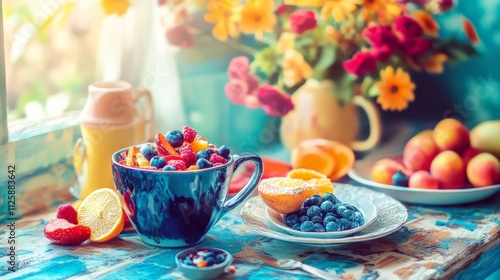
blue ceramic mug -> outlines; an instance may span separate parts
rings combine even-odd
[[[219,221],[224,214],[238,206],[250,195],[257,185],[262,175],[262,161],[259,156],[247,153],[232,155],[226,164],[205,169],[186,171],[169,171],[149,170],[129,167],[118,163],[127,148],[116,152],[112,156],[112,170],[115,186],[121,199],[122,205],[131,223],[144,242],[152,245],[164,247],[179,247],[192,245],[201,242],[211,227]],[[255,170],[247,184],[234,196],[227,199],[229,185],[234,171],[242,164],[249,161],[256,165]]]

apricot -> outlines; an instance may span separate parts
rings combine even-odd
[[[435,178],[431,176],[431,175],[428,171],[424,170],[421,170],[414,173],[410,176],[408,184],[409,188],[420,189],[439,189],[439,181]]]
[[[470,147],[466,149],[464,153],[462,153],[462,157],[461,155],[465,167],[467,167],[468,164],[472,158],[481,153],[482,153],[482,151],[478,149],[473,147]]]
[[[470,183],[475,187],[481,187],[490,186],[495,184],[500,183],[500,161],[496,157],[489,153],[481,153],[472,158],[466,168],[467,177]]]
[[[385,158],[387,159],[382,159],[378,161],[372,166],[371,171],[371,176],[374,181],[382,184],[393,185],[392,179],[394,175],[399,171],[401,171],[407,175],[408,171],[407,171],[402,162],[394,159],[389,159]]]
[[[283,214],[288,214],[297,210],[302,206],[302,204],[308,196],[306,192],[307,188],[305,181],[299,179],[295,179],[283,177],[275,177],[261,180],[258,186],[258,193],[267,206],[277,212]]]
[[[470,137],[468,129],[460,122],[457,120],[452,118],[448,118],[442,120],[435,126],[433,136],[434,140],[438,147],[442,150],[449,150],[454,151],[460,154],[467,149],[470,145]]]
[[[420,170],[429,170],[431,163],[434,158],[440,151],[432,136],[428,134],[419,134],[410,139],[405,146],[403,153],[403,160],[405,167],[415,171]]]
[[[430,174],[438,180],[442,189],[459,189],[463,187],[465,180],[465,167],[461,158],[456,152],[448,150],[449,151],[443,151],[437,155],[434,159],[431,164],[430,170]]]

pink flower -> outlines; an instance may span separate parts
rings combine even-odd
[[[309,10],[297,10],[291,14],[289,18],[291,23],[290,28],[291,31],[299,35],[305,32],[315,28],[317,26],[317,22],[316,15],[313,11]]]
[[[282,15],[291,11],[291,6],[290,6],[283,4],[281,5],[279,5],[276,9],[276,14],[280,16],[281,15]]]
[[[246,99],[248,95],[248,86],[246,81],[245,80],[235,79],[231,79],[230,82],[225,85],[225,89],[226,95],[230,102],[231,102],[238,105],[244,105]]]
[[[439,3],[439,11],[441,12],[445,12],[453,8],[454,4],[454,1],[452,0],[440,0]]]
[[[250,75],[246,80],[247,85],[248,89],[248,93],[251,95],[257,95],[257,91],[259,86],[259,81],[257,77],[255,76]]]
[[[410,17],[406,16],[401,16],[395,20],[395,24],[394,26],[395,30],[399,32],[404,40],[407,38],[418,37],[419,37],[423,35],[423,30],[421,26],[419,25],[417,21]]]
[[[376,60],[384,62],[387,61],[394,52],[394,50],[387,45],[382,45],[382,46],[374,48],[371,49],[371,53]]]
[[[294,106],[290,96],[282,93],[272,86],[267,84],[263,84],[258,90],[257,96],[261,106],[268,115],[273,116],[278,116],[280,117],[286,115],[289,111],[293,110]]]
[[[352,59],[343,62],[343,66],[346,71],[351,74],[358,77],[363,76],[375,70],[376,70],[376,61],[374,56],[369,52],[365,51],[356,53]]]
[[[372,47],[377,47],[386,46],[392,49],[396,49],[398,44],[398,39],[392,31],[391,27],[387,25],[380,26],[375,26],[364,29],[362,34],[366,39],[370,41]]]
[[[245,80],[249,77],[250,73],[249,59],[247,57],[243,56],[239,56],[232,59],[229,65],[228,70],[228,74],[229,78],[234,79],[241,79]]]
[[[177,46],[184,49],[193,47],[195,43],[195,40],[189,29],[186,25],[179,25],[169,28],[166,32],[166,37],[169,43],[175,46]]]
[[[416,37],[412,38],[408,38],[401,43],[401,47],[402,51],[411,56],[420,56],[425,53],[432,48],[432,41],[428,39]]]

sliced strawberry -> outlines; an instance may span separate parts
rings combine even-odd
[[[165,161],[167,162],[171,160],[183,160],[183,158],[179,155],[166,155],[168,156],[164,156]]]
[[[73,224],[64,219],[52,219],[44,228],[44,233],[46,237],[54,243],[60,245],[78,245],[90,238],[91,232],[90,228],[86,226]]]
[[[57,214],[57,218],[60,219],[64,219],[73,224],[78,224],[77,217],[77,212],[71,204],[64,204],[66,205],[61,205],[58,207]]]

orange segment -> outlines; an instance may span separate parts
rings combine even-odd
[[[335,167],[335,163],[333,157],[327,152],[319,147],[315,146],[311,146],[299,145],[292,150],[291,159],[292,166],[294,169],[301,168],[311,169],[323,174],[327,176],[333,172]]]
[[[326,193],[334,193],[334,189],[330,179],[326,178],[316,178],[306,181],[306,196],[309,197],[313,195],[318,195],[322,196]]]
[[[287,214],[295,211],[299,209],[304,201],[307,197],[306,192],[306,186],[303,180],[282,177],[262,179],[258,187],[258,191],[260,196],[268,207],[281,214]]]
[[[302,168],[298,168],[290,171],[287,175],[288,178],[299,179],[301,179],[307,181],[313,179],[325,178],[328,177],[324,174],[311,169]]]
[[[94,191],[87,196],[81,203],[78,209],[77,214],[78,224],[88,226],[91,230],[91,235],[90,240],[96,242],[105,242],[119,235],[124,227],[124,217],[122,208],[119,197],[113,190],[106,188],[102,188]]]

